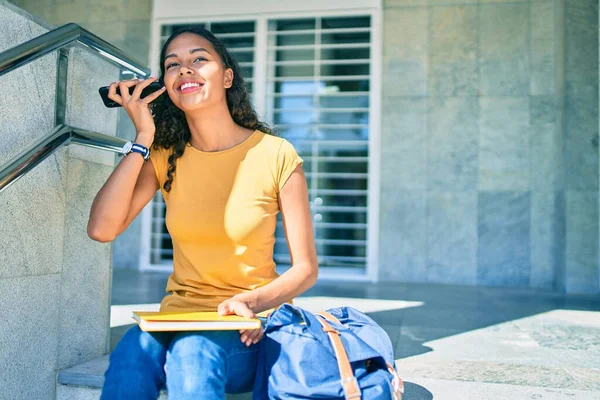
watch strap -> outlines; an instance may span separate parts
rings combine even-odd
[[[142,155],[145,161],[149,160],[150,154],[150,150],[146,147],[140,144],[136,143],[132,143],[130,149],[125,155],[130,154],[128,153],[134,152],[138,153]]]

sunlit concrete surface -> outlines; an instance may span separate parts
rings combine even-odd
[[[318,284],[294,303],[314,311],[345,305],[351,306],[366,312],[386,330],[393,342],[397,366],[406,383],[406,399],[600,399],[600,298],[596,296],[565,296],[554,292],[442,285],[342,283],[327,282]],[[162,297],[168,275],[127,270],[114,270],[111,341],[113,346],[131,325],[131,309],[156,309]]]

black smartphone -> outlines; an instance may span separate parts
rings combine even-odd
[[[106,107],[112,108],[116,107],[120,107],[120,105],[109,98],[108,97],[109,86],[99,87],[99,93]],[[153,82],[143,89],[140,97],[143,98],[160,89],[164,86],[157,82]],[[134,85],[129,88],[130,95],[132,94],[136,86]],[[116,93],[120,96],[120,89],[117,85]],[[159,99],[162,95],[158,97]]]

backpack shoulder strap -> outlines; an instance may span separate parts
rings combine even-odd
[[[341,382],[344,392],[346,400],[361,398],[361,391],[357,381],[354,375],[345,349],[339,336],[339,332],[332,327],[326,320],[331,318],[339,323],[335,317],[328,313],[316,313],[318,321],[320,322],[323,327],[323,331],[327,333],[335,353],[341,377]]]
[[[342,324],[335,316],[328,312],[324,311],[316,313],[316,314],[324,318],[329,321],[342,325]]]
[[[388,370],[392,375],[392,385],[395,395],[394,399],[401,400],[404,392],[404,384],[393,365],[386,363]],[[317,315],[330,321],[337,323],[341,325],[341,323],[336,317],[331,314],[327,312],[318,312]],[[339,338],[339,333],[335,338],[335,340],[339,341],[341,347],[344,352],[344,356],[346,354],[340,339]],[[351,367],[350,370],[350,374],[354,379],[352,372]],[[334,339],[329,333],[332,343]],[[323,324],[324,320],[323,322],[320,318],[319,321]],[[350,368],[349,360],[348,362],[348,366]],[[338,358],[338,364],[339,362],[339,356]],[[358,390],[360,391],[360,387]],[[337,350],[336,353],[337,356]]]

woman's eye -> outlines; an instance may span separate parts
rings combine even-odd
[[[165,69],[169,69],[170,67],[179,64],[175,62],[172,63],[168,64],[165,68]],[[199,60],[202,61],[207,61],[207,59],[203,57],[198,57],[193,61],[195,62]]]

